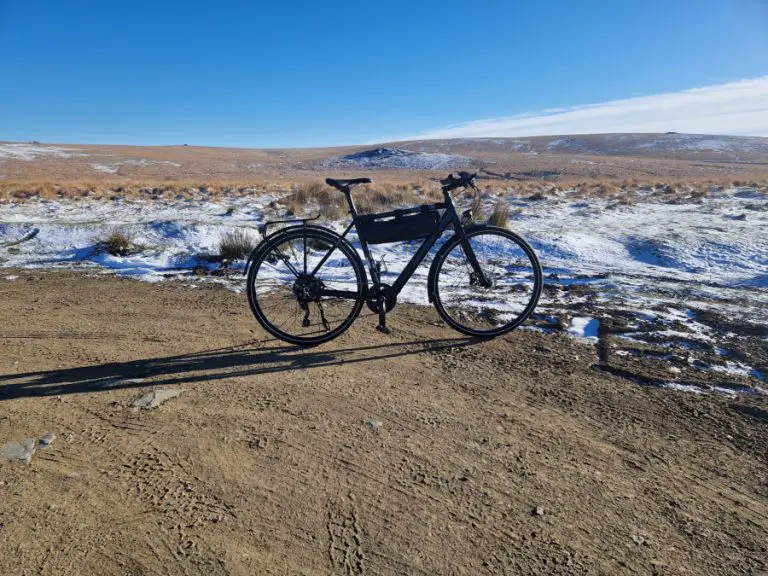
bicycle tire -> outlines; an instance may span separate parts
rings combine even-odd
[[[248,273],[246,290],[250,308],[257,320],[266,331],[279,339],[289,343],[304,346],[313,346],[327,342],[337,337],[349,328],[359,314],[363,306],[367,289],[367,277],[361,259],[350,243],[343,238],[335,251],[348,263],[348,270],[352,275],[345,279],[353,282],[356,297],[351,302],[348,311],[335,327],[320,334],[307,331],[303,334],[289,333],[283,325],[276,324],[275,319],[270,317],[265,302],[275,290],[269,290],[271,286],[265,285],[264,278],[271,277],[261,273],[267,264],[274,267],[267,259],[274,258],[276,249],[293,241],[299,241],[300,245],[330,247],[342,237],[331,230],[317,227],[297,227],[284,230],[266,238],[254,251]],[[336,271],[347,267],[337,259],[326,262],[315,277],[323,281],[321,273],[333,263]],[[290,282],[290,276],[283,282],[275,277],[274,271],[271,278],[276,288],[279,283],[286,287]],[[286,310],[295,319],[297,310]],[[286,307],[290,302],[290,298],[285,298]],[[319,257],[324,253],[319,250]],[[328,303],[330,299],[321,301]],[[299,306],[298,299],[295,306]]]
[[[505,301],[504,306],[500,304],[487,304],[487,308],[494,305],[501,309],[503,313],[487,314],[489,325],[504,315],[509,315],[507,309],[520,307],[519,312],[514,312],[514,316],[485,330],[470,326],[462,322],[460,317],[464,315],[468,317],[481,317],[481,313],[469,310],[473,295],[482,296],[485,302],[493,302],[487,298],[492,288],[487,289],[474,285],[468,277],[466,282],[460,278],[464,272],[455,270],[445,271],[446,262],[454,256],[458,260],[457,248],[464,254],[459,236],[455,235],[444,244],[435,256],[428,280],[430,298],[438,313],[452,328],[466,335],[482,338],[493,338],[512,331],[520,325],[530,316],[538,302],[543,288],[543,275],[541,265],[532,247],[520,236],[504,228],[489,226],[477,226],[466,231],[467,238],[471,242],[481,236],[492,236],[505,239],[517,247],[524,256],[531,270],[525,270],[525,284],[517,283],[514,290],[517,294],[525,293],[524,303],[520,306],[509,306],[509,302]],[[452,274],[457,293],[458,307],[446,302],[447,297],[445,288],[441,291],[441,274],[445,277]],[[485,255],[481,254],[472,246],[486,274],[486,267],[499,269],[503,267],[498,263],[490,265],[481,261]],[[505,269],[515,269],[515,265],[507,264]],[[506,275],[512,276],[512,272],[505,272]],[[513,293],[509,292],[510,302]],[[496,281],[494,288],[500,286]],[[468,270],[467,277],[471,276]]]

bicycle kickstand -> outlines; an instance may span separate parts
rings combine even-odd
[[[380,332],[387,335],[391,334],[392,330],[386,326],[386,308],[385,299],[382,297],[377,300],[377,305],[379,316],[379,323],[376,328]]]

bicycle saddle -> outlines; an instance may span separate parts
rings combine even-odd
[[[326,181],[327,184],[343,192],[348,191],[349,187],[359,184],[367,184],[373,181],[369,178],[340,179],[335,179],[327,178]]]

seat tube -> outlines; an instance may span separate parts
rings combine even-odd
[[[344,193],[350,210],[350,213],[353,219],[357,217],[356,207],[352,198],[351,193],[351,189],[347,188]]]
[[[380,278],[377,267],[374,262],[367,243],[361,238],[359,238],[364,255],[368,264],[370,273],[374,283],[380,283]],[[350,214],[353,218],[353,222],[356,222],[358,215],[354,202],[351,195],[351,191],[348,187],[345,194],[349,206]]]

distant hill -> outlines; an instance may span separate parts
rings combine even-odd
[[[472,153],[476,155],[518,153],[547,153],[608,156],[632,156],[648,158],[669,159],[671,153],[678,159],[718,162],[768,162],[768,138],[756,137],[680,134],[672,132],[664,134],[600,134],[532,137],[528,138],[484,138],[410,141],[386,145],[400,147],[422,152]]]
[[[540,179],[551,180],[621,178],[649,179],[654,178],[697,179],[720,177],[768,177],[768,138],[667,133],[663,134],[600,134],[514,138],[474,138],[396,142],[377,145],[303,149],[248,149],[187,146],[130,146],[43,144],[39,143],[0,143],[0,183],[15,180],[232,180],[301,181],[336,175],[373,174],[382,179],[413,180],[435,177],[451,170],[470,169],[478,171],[483,178],[517,180]]]

